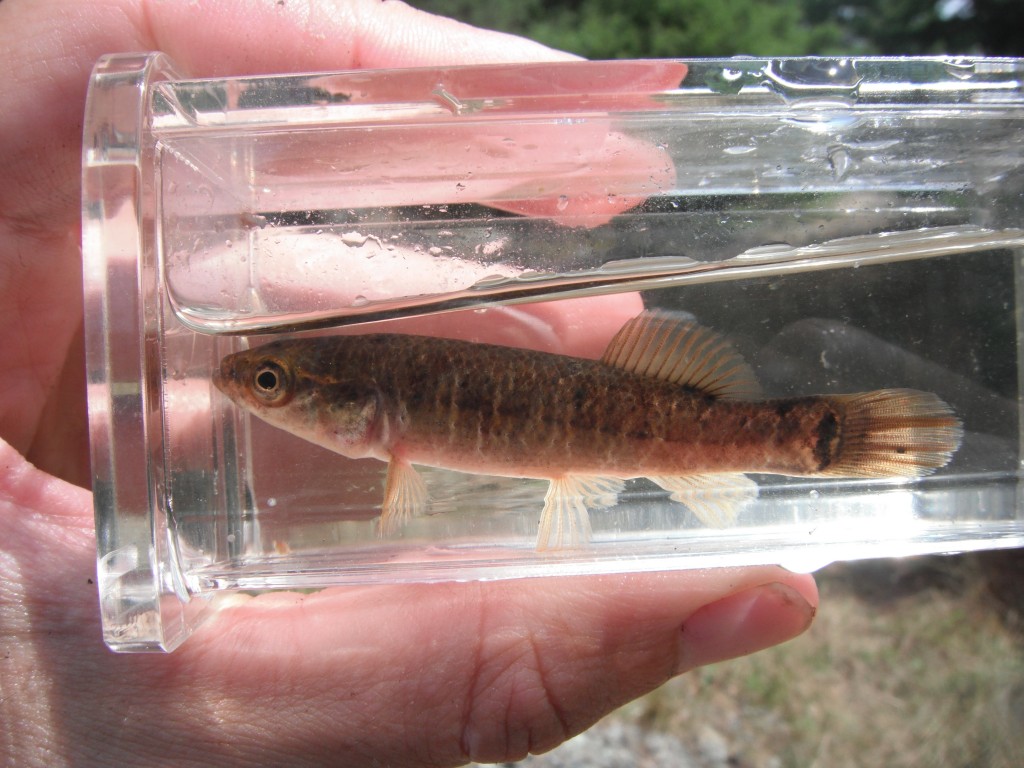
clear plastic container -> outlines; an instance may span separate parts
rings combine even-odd
[[[1021,273],[1024,241],[1024,61],[1005,59],[758,59],[586,62],[189,80],[158,54],[107,57],[94,69],[85,118],[83,226],[89,399],[102,613],[106,642],[117,651],[170,650],[183,641],[223,593],[389,582],[487,579],[770,563],[807,571],[836,560],[1018,546],[1024,542],[1021,490]],[[417,468],[430,498],[405,525],[379,525],[387,470],[381,460],[348,458],[267,422],[232,401],[213,383],[225,356],[278,339],[382,332],[442,336],[597,359],[616,330],[644,307],[694,321],[726,337],[771,399],[908,387],[938,395],[962,423],[949,462],[927,477],[796,477],[748,470],[758,489],[730,506],[729,488],[705,487],[709,506],[736,514],[727,526],[670,497],[670,489],[640,477],[584,499],[593,536],[537,548],[546,481],[447,468]],[[533,435],[528,405],[507,429]]]

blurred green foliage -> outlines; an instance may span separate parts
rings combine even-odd
[[[411,5],[479,26],[521,34],[547,44],[591,58],[764,55],[863,54],[927,54],[931,53],[1009,55],[1024,55],[1024,0],[785,0],[488,0],[410,0]]]

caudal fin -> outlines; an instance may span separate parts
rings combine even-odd
[[[870,478],[925,476],[946,465],[960,445],[963,435],[962,425],[949,406],[935,394],[907,389],[887,389],[833,398],[845,407],[837,459],[822,473],[831,476]]]

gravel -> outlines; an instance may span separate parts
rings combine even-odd
[[[507,768],[627,768],[715,768],[727,765],[727,752],[724,740],[719,734],[703,734],[699,741],[703,759],[696,761],[681,741],[671,735],[643,729],[635,725],[611,720],[598,724],[544,755],[532,755],[520,762],[498,764]]]

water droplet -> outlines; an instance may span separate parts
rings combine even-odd
[[[816,499],[820,496],[819,492],[817,490],[811,489],[813,490],[810,490],[808,495],[812,498]]]
[[[773,60],[764,70],[764,75],[779,91],[789,95],[803,95],[809,92],[848,92],[857,89],[862,79],[854,60],[821,58],[803,59],[793,59]]]
[[[559,195],[556,205],[558,211],[564,211],[568,206],[569,202],[569,198],[565,195]]]
[[[838,181],[844,180],[854,165],[854,163],[848,151],[842,146],[833,146],[828,148],[827,153],[828,161],[834,178]]]
[[[969,80],[975,73],[975,64],[973,61],[964,59],[955,59],[945,63],[945,68],[948,74],[960,80]]]
[[[505,284],[509,279],[507,276],[499,274],[491,274],[481,278],[474,283],[472,288],[477,289],[488,289],[501,284]]]
[[[463,103],[453,94],[445,88],[444,84],[438,84],[431,92],[437,102],[453,114],[457,115],[461,114],[464,108]]]
[[[269,497],[266,503],[268,507],[276,507],[278,502],[276,498],[277,497]]]
[[[717,93],[728,94],[734,94],[739,92],[742,88],[747,79],[745,70],[728,67],[724,67],[720,72],[710,72],[706,75],[705,79],[707,86]]]
[[[351,232],[343,233],[341,238],[343,243],[348,246],[362,247],[368,239],[368,236],[352,230]]]
[[[756,151],[756,147],[749,145],[743,145],[741,146],[734,146],[728,147],[723,150],[724,153],[730,155],[742,155],[751,153]]]
[[[365,296],[360,294],[354,297],[351,303],[352,307],[361,307],[365,306],[369,304],[369,300]]]

